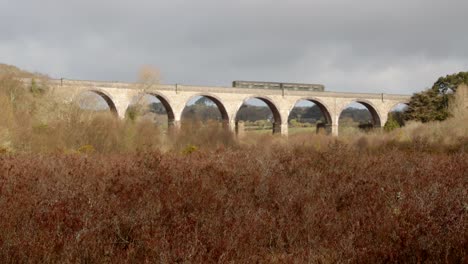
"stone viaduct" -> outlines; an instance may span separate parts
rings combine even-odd
[[[288,115],[299,100],[308,100],[319,106],[333,135],[338,135],[338,121],[341,113],[351,102],[358,102],[365,106],[372,114],[374,127],[381,127],[386,123],[388,114],[398,103],[408,103],[410,95],[398,95],[370,93],[353,93],[318,91],[310,91],[278,89],[259,89],[228,87],[191,86],[185,85],[146,85],[134,83],[87,81],[57,79],[48,81],[48,85],[52,88],[54,94],[67,102],[71,102],[81,94],[88,91],[96,93],[104,99],[113,113],[120,118],[125,118],[126,111],[132,101],[143,95],[151,95],[159,99],[164,106],[168,115],[169,125],[176,126],[180,124],[182,112],[188,101],[196,96],[205,96],[216,104],[226,125],[234,131],[236,126],[236,115],[240,108],[246,100],[253,98],[260,99],[268,105],[274,115],[273,133],[288,134]]]

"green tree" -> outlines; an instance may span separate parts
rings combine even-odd
[[[384,126],[384,130],[388,132],[400,127],[400,125],[396,118],[395,119],[393,115],[389,115],[389,117],[387,121]]]
[[[458,86],[464,83],[468,85],[468,72],[460,72],[458,73],[439,78],[430,89],[414,94],[409,102],[407,111],[405,113],[405,120],[414,120],[423,122],[436,121],[440,121],[444,120],[450,116],[450,112],[448,106],[451,99]]]
[[[434,84],[432,88],[432,89],[436,90],[441,94],[447,94],[452,92],[456,92],[457,87],[462,84],[468,84],[468,72],[458,72],[460,73],[444,76],[446,77],[440,77]]]

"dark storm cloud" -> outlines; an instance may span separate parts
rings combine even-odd
[[[273,1],[252,0],[230,1],[215,0],[129,1],[111,0],[89,1],[18,1],[0,0],[0,61],[59,77],[87,79],[133,81],[140,65],[149,64],[160,67],[164,83],[227,85],[234,79],[241,79],[322,83],[330,90],[410,93],[431,85],[438,76],[468,69],[468,36],[466,32],[468,1],[461,0],[439,1],[432,0],[394,1],[365,0],[361,1]]]

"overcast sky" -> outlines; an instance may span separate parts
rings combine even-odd
[[[190,0],[145,1],[141,0],[0,0],[0,63],[12,64],[24,69],[44,73],[56,78],[131,81],[136,81],[141,65],[151,65],[160,69],[163,83],[173,83],[230,86],[233,80],[249,80],[317,83],[325,84],[327,90],[336,91],[401,93],[408,94],[429,87],[439,76],[468,70],[468,0],[318,0]]]

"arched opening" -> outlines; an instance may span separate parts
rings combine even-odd
[[[245,132],[250,133],[263,133],[267,132],[272,131],[273,134],[280,133],[281,125],[281,117],[278,109],[272,101],[266,98],[260,97],[253,97],[245,100],[238,110],[235,118],[236,124],[236,131],[239,135]]]
[[[391,108],[387,115],[387,121],[384,127],[387,131],[396,128],[404,126],[405,122],[404,121],[404,114],[408,107],[409,106],[405,103],[399,103],[397,104]]]
[[[188,100],[182,112],[181,119],[182,126],[191,126],[193,129],[193,126],[216,126],[220,125],[227,128],[229,123],[229,118],[226,110],[224,106],[221,101],[213,96],[207,95],[197,95],[199,96],[194,96]]]
[[[354,101],[346,106],[341,112],[338,120],[339,130],[339,135],[347,134],[351,134],[360,131],[368,132],[374,130],[374,128],[380,128],[381,126],[380,116],[375,109],[370,103],[362,101]]]
[[[152,93],[146,93],[133,98],[126,112],[126,118],[135,121],[142,121],[149,122],[153,123],[159,127],[166,129],[173,124],[174,120],[174,114],[172,109],[168,101],[162,96],[158,94]]]
[[[327,134],[331,134],[331,128],[332,122],[330,113],[323,103],[313,99],[302,99],[298,100],[290,112],[288,119],[288,128],[289,134],[293,134],[303,132],[323,133]]]
[[[95,90],[90,90],[79,94],[74,100],[77,106],[82,110],[86,112],[96,114],[96,113],[101,114],[105,114],[110,113],[115,116],[119,116],[115,105],[111,98],[103,92]]]

